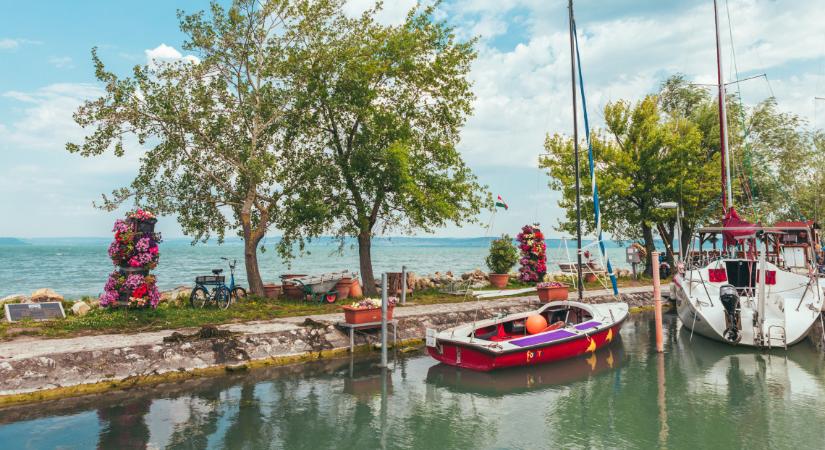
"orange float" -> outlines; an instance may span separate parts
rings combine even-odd
[[[539,333],[543,331],[547,328],[548,324],[546,319],[541,315],[535,314],[537,315],[532,315],[527,318],[525,324],[528,334],[535,334]]]

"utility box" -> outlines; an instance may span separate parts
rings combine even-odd
[[[641,255],[638,246],[630,246],[626,248],[626,262],[629,264],[637,264],[641,263]]]

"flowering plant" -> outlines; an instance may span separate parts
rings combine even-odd
[[[348,305],[352,308],[357,309],[374,309],[381,308],[382,303],[382,299],[369,298],[365,298]],[[388,297],[388,308],[394,306],[398,301],[397,297]]]
[[[141,221],[150,221],[157,218],[154,214],[148,211],[139,208],[134,211],[127,214],[128,218]]]
[[[547,271],[546,258],[546,245],[544,236],[537,224],[533,225],[525,225],[516,237],[519,243],[519,249],[521,252],[519,275],[519,279],[524,282],[536,282],[542,279]]]
[[[129,306],[136,307],[143,307],[147,306],[156,307],[160,299],[160,294],[157,288],[155,276],[151,275],[144,276],[137,274],[128,275],[116,270],[110,274],[104,289],[104,293],[100,297],[100,306],[107,306],[116,305],[119,299],[128,295]]]
[[[114,264],[119,266],[126,267],[141,268],[145,270],[149,270],[153,269],[157,266],[159,258],[159,250],[158,245],[161,241],[161,236],[157,233],[143,233],[137,232],[133,223],[118,219],[115,223],[112,231],[115,233],[114,239],[108,248],[108,253]]]
[[[568,287],[564,284],[559,282],[553,281],[549,282],[541,282],[537,284],[537,288],[540,289],[557,288]]]

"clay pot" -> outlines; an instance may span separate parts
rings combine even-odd
[[[362,297],[363,293],[359,280],[356,278],[352,280],[349,292],[349,296],[352,297]]]
[[[355,308],[348,306],[344,306],[343,309],[344,310],[345,322],[349,324],[359,324],[381,322],[381,308],[361,309]],[[391,321],[394,307],[390,306],[387,310],[387,321]]]
[[[593,282],[597,281],[597,277],[596,274],[592,273],[586,273],[585,275],[584,273],[584,278],[585,282]]]
[[[345,299],[349,297],[351,289],[353,282],[352,278],[343,278],[335,285],[335,289],[337,292],[337,299]]]
[[[500,288],[505,288],[509,280],[509,274],[494,274],[490,273],[489,276],[490,283],[495,287]]]
[[[267,298],[276,298],[280,296],[281,292],[281,285],[273,284],[265,284],[264,287],[264,296]]]
[[[299,300],[304,298],[304,293],[302,287],[293,283],[290,283],[286,280],[307,276],[304,274],[285,274],[280,277],[282,281],[282,291],[284,296],[288,299]]]
[[[538,288],[537,289],[539,300],[544,303],[552,301],[563,301],[568,299],[568,286],[564,285],[560,287]]]

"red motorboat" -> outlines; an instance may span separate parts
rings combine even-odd
[[[561,360],[591,352],[608,345],[617,338],[622,324],[628,315],[628,306],[624,303],[587,304],[571,301],[551,302],[535,311],[514,314],[501,318],[489,319],[437,332],[431,329],[427,330],[427,348],[431,356],[443,363],[474,370],[487,371],[500,368],[526,366]],[[550,325],[528,334],[528,319],[535,323],[537,320]]]

